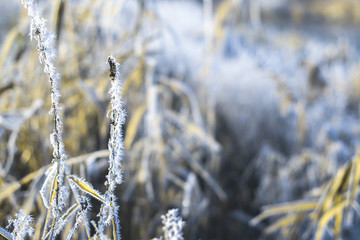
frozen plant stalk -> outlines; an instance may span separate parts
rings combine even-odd
[[[108,148],[110,153],[109,160],[109,171],[107,177],[106,175],[107,180],[105,184],[107,187],[109,194],[113,194],[115,189],[116,185],[122,183],[122,178],[121,163],[123,152],[124,144],[123,146],[122,127],[125,121],[125,112],[122,106],[122,101],[121,97],[122,91],[122,83],[120,79],[120,65],[113,56],[108,57],[108,61],[110,68],[111,88],[109,92],[111,95],[111,103],[112,107],[108,114],[108,118],[109,116],[111,121],[110,128],[110,138],[108,144]]]
[[[53,159],[54,165],[53,172],[47,174],[50,176],[54,176],[51,186],[52,186],[52,192],[49,197],[44,195],[46,186],[43,186],[41,193],[44,203],[49,199],[49,203],[47,205],[48,211],[44,231],[44,235],[47,230],[47,226],[49,214],[50,212],[53,217],[53,223],[57,222],[60,213],[63,209],[66,203],[66,200],[68,196],[68,190],[64,183],[64,179],[65,175],[68,170],[65,164],[66,156],[62,139],[62,123],[60,114],[59,103],[60,94],[59,89],[60,74],[56,72],[56,69],[53,62],[56,56],[56,51],[53,46],[56,38],[54,34],[47,30],[46,25],[46,20],[41,15],[37,4],[35,0],[22,0],[22,4],[28,9],[28,14],[31,18],[30,35],[31,39],[35,39],[37,42],[37,48],[40,62],[44,67],[44,71],[48,76],[51,87],[51,109],[50,113],[54,115],[54,131],[50,136],[50,140],[53,147]],[[50,239],[54,238],[53,232],[54,227],[51,232]]]
[[[54,161],[62,161],[66,159],[62,137],[62,125],[60,113],[59,108],[59,101],[60,95],[58,87],[61,75],[57,73],[53,61],[56,56],[56,51],[53,46],[56,36],[46,29],[46,20],[41,17],[37,4],[34,0],[22,0],[22,4],[28,9],[28,14],[31,18],[30,35],[31,39],[35,39],[37,42],[37,47],[39,55],[39,59],[40,63],[44,65],[44,72],[48,75],[51,86],[51,101],[52,105],[50,113],[54,114],[54,120],[55,128],[53,133],[51,137],[51,142],[54,148]]]
[[[113,56],[109,56],[108,61],[110,68],[110,72],[111,88],[109,92],[111,95],[111,109],[108,113],[108,117],[110,118],[110,138],[108,143],[109,155],[109,166],[105,184],[107,190],[105,194],[105,198],[108,203],[101,206],[101,210],[99,214],[100,218],[98,227],[100,236],[102,238],[104,231],[106,225],[112,223],[113,227],[113,235],[114,239],[120,239],[119,222],[117,214],[117,210],[116,197],[114,193],[117,184],[122,183],[122,177],[121,164],[124,146],[122,134],[122,126],[125,121],[125,111],[122,107],[122,101],[121,97],[122,91],[122,83],[120,79],[120,65]]]

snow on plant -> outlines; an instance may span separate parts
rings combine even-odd
[[[122,181],[120,168],[120,164],[122,145],[122,137],[116,138],[121,132],[121,123],[124,122],[121,106],[121,102],[116,95],[121,87],[117,81],[113,84],[112,93],[112,99],[113,108],[111,112],[112,127],[111,132],[112,136],[109,141],[110,157],[110,165],[106,185],[108,189],[104,197],[87,182],[74,175],[70,175],[70,171],[65,163],[66,157],[64,144],[62,140],[62,123],[60,114],[59,101],[60,97],[59,88],[60,74],[56,72],[53,62],[56,52],[53,46],[55,38],[54,34],[47,30],[46,25],[46,20],[42,18],[36,2],[32,0],[23,0],[22,3],[28,10],[28,14],[31,18],[30,35],[31,39],[36,39],[40,62],[44,67],[44,72],[48,75],[51,88],[51,112],[54,117],[54,130],[50,137],[50,141],[53,147],[53,164],[46,172],[46,178],[40,192],[44,204],[48,210],[45,221],[42,239],[54,239],[59,234],[70,219],[75,217],[76,221],[68,234],[67,238],[71,238],[81,222],[83,222],[89,239],[90,235],[86,213],[89,208],[89,200],[85,197],[80,195],[78,189],[87,194],[103,202],[102,210],[104,210],[102,216],[106,212],[108,215],[104,223],[108,223],[111,219],[117,219],[113,225],[114,231],[114,238],[119,239],[119,226],[117,218],[117,208],[114,194],[115,184]],[[109,58],[109,63],[114,63],[111,65],[111,76],[112,80],[119,79],[119,69],[118,65],[113,58]],[[65,179],[68,182],[76,202],[66,210],[67,201],[69,194],[69,189],[65,184]],[[101,230],[104,231],[104,224],[101,224]],[[120,122],[117,115],[121,113]]]
[[[24,7],[28,9],[28,14],[31,18],[30,35],[29,33],[31,39],[35,39],[37,42],[37,48],[39,55],[39,59],[40,63],[44,65],[44,72],[48,75],[51,86],[51,99],[52,103],[51,112],[54,116],[54,121],[55,127],[54,131],[51,136],[51,144],[53,145],[54,151],[53,153],[54,159],[53,161],[57,161],[61,162],[65,160],[66,156],[62,139],[62,123],[60,114],[59,101],[60,97],[59,88],[59,83],[61,76],[60,74],[56,72],[56,69],[53,62],[56,56],[56,51],[54,47],[54,43],[56,38],[55,34],[51,33],[46,27],[46,21],[41,15],[38,6],[34,0],[21,0]],[[59,164],[58,168],[62,167]]]
[[[110,68],[111,88],[109,92],[111,95],[111,103],[112,107],[107,116],[110,118],[110,138],[108,143],[109,155],[109,166],[105,184],[107,188],[105,195],[105,197],[107,204],[103,203],[99,214],[100,218],[98,229],[101,234],[102,234],[106,225],[113,223],[114,233],[114,238],[120,239],[119,226],[119,221],[117,217],[117,211],[118,207],[116,203],[116,197],[114,193],[117,184],[123,183],[122,177],[121,164],[124,146],[122,134],[122,126],[125,121],[125,111],[122,107],[122,102],[121,98],[122,90],[122,83],[120,79],[120,65],[113,56],[109,56],[108,61]]]
[[[43,200],[49,197],[48,204],[44,204],[48,206],[48,211],[43,234],[44,238],[47,231],[47,228],[49,213],[51,213],[53,218],[53,223],[57,223],[60,213],[64,209],[69,193],[69,191],[64,182],[65,176],[69,171],[65,163],[66,157],[63,140],[62,139],[62,122],[60,113],[59,102],[60,97],[59,88],[60,74],[57,72],[53,62],[56,56],[56,51],[53,46],[56,36],[46,28],[46,20],[41,15],[37,3],[33,0],[21,0],[24,7],[28,9],[28,14],[31,18],[30,34],[30,38],[36,40],[40,63],[44,65],[44,71],[48,76],[51,87],[51,109],[50,113],[54,115],[54,130],[50,137],[50,141],[53,147],[53,158],[54,166],[48,175],[52,177],[52,181],[47,181],[51,187],[50,190],[45,184],[43,187],[41,193]],[[53,225],[51,232],[50,239],[54,237],[54,231],[58,232]],[[48,196],[44,196],[47,191],[43,188],[48,188],[49,192]]]
[[[178,217],[178,209],[170,209],[166,214],[161,216],[162,220],[163,227],[164,237],[165,240],[182,240],[184,239],[182,235],[182,230],[185,225],[185,223],[179,215]],[[159,240],[160,239],[154,238],[153,240]],[[161,236],[160,240],[163,240]]]
[[[179,215],[178,217],[178,209],[170,209],[165,216],[163,214],[162,218],[163,228],[165,239],[166,240],[183,240],[182,231],[182,230],[185,225],[185,223]]]
[[[7,227],[13,226],[13,230],[11,234],[13,240],[21,240],[25,239],[26,236],[32,236],[34,232],[34,230],[31,226],[32,222],[33,222],[33,218],[25,213],[23,210],[20,210],[19,213],[16,213],[16,218],[11,220],[9,220],[9,226]]]

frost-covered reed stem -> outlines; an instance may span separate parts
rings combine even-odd
[[[124,143],[123,145],[122,126],[125,121],[125,111],[122,107],[122,82],[120,79],[120,65],[113,56],[108,57],[108,62],[110,66],[110,70],[111,88],[109,92],[111,95],[111,104],[112,108],[108,113],[108,117],[110,117],[110,138],[108,144],[108,148],[110,153],[109,160],[109,171],[106,177],[107,180],[105,184],[108,190],[107,192],[113,194],[115,189],[116,185],[122,183],[122,177],[121,164],[123,153]]]
[[[37,48],[39,55],[39,61],[44,67],[44,71],[48,76],[51,87],[51,108],[50,112],[54,117],[54,131],[50,136],[50,140],[53,147],[53,161],[56,165],[56,180],[53,185],[55,193],[54,199],[49,205],[48,216],[51,211],[54,218],[52,223],[56,223],[60,212],[65,204],[68,193],[64,183],[65,172],[67,168],[64,161],[66,156],[62,139],[62,124],[59,105],[60,94],[59,91],[59,82],[61,77],[59,73],[57,73],[53,62],[56,56],[56,51],[53,45],[55,41],[56,36],[46,28],[46,20],[41,15],[37,4],[35,0],[21,0],[24,7],[28,9],[28,14],[31,18],[30,34],[30,38],[37,40]],[[53,228],[49,239],[55,238]],[[47,218],[44,229],[44,234],[45,234],[47,226]]]
[[[100,218],[98,227],[100,234],[103,234],[105,226],[112,222],[114,239],[120,239],[119,220],[118,221],[117,211],[118,207],[116,203],[116,197],[114,193],[117,184],[122,183],[123,179],[122,178],[121,163],[123,155],[123,150],[124,146],[122,132],[122,126],[125,121],[125,111],[122,107],[122,101],[121,97],[122,93],[122,82],[120,79],[120,65],[113,56],[109,56],[108,61],[110,68],[110,72],[111,88],[109,92],[111,95],[111,109],[108,113],[108,117],[110,118],[110,138],[108,143],[109,155],[109,166],[105,184],[107,190],[105,194],[105,198],[109,204],[103,204],[99,214]]]
[[[28,14],[31,18],[30,35],[31,39],[35,39],[37,42],[37,48],[39,55],[39,59],[40,63],[44,65],[44,72],[48,75],[51,86],[51,101],[52,105],[50,113],[54,114],[54,120],[55,128],[53,133],[51,137],[51,143],[54,148],[53,157],[54,155],[54,161],[62,161],[66,159],[62,137],[62,125],[59,107],[59,102],[60,96],[59,89],[58,85],[61,77],[59,73],[57,73],[53,61],[56,56],[56,51],[54,47],[53,47],[56,37],[54,34],[47,30],[46,25],[46,21],[41,15],[38,6],[34,0],[21,0],[24,7],[28,9]]]

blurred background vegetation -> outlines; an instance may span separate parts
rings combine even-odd
[[[356,156],[360,141],[359,105],[360,99],[360,47],[359,42],[360,2],[354,0],[122,0],[38,0],[49,29],[57,34],[57,69],[62,74],[61,103],[64,120],[64,140],[72,171],[88,180],[97,189],[104,192],[103,184],[107,170],[107,143],[109,136],[109,120],[106,116],[110,102],[107,56],[112,55],[122,63],[123,95],[127,118],[124,128],[125,148],[123,169],[125,182],[117,188],[122,239],[149,239],[161,235],[161,217],[169,208],[178,207],[185,222],[184,239],[337,239],[358,239],[360,207],[357,200],[359,168]],[[53,124],[50,114],[50,89],[33,43],[28,38],[29,20],[19,1],[0,0],[0,226],[7,226],[7,219],[20,209],[35,217],[35,236],[40,233],[45,209],[38,193],[52,152],[49,137]],[[263,212],[260,218],[270,217],[263,221],[249,221],[262,212],[262,206],[287,202],[283,209],[273,208],[273,212]],[[281,223],[273,215],[290,213]],[[100,203],[93,201],[93,219]],[[296,200],[298,205],[287,203]]]

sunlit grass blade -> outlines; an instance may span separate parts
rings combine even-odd
[[[336,215],[337,214],[343,210],[346,205],[346,200],[343,200],[332,208],[325,212],[319,220],[316,230],[315,235],[315,240],[322,240],[322,238],[324,230],[331,218],[335,217]]]
[[[278,230],[281,228],[288,227],[295,224],[299,217],[297,213],[292,213],[294,214],[289,214],[283,217],[282,217],[274,223],[269,226],[265,229],[265,233],[268,234]]]
[[[21,184],[18,182],[14,182],[12,183],[6,184],[1,187],[0,190],[0,202],[6,198],[11,197],[13,193],[21,187]]]
[[[79,189],[93,197],[106,204],[108,204],[103,196],[94,189],[90,184],[83,180],[73,175],[70,175],[69,178]]]
[[[0,54],[0,72],[2,72],[1,70],[3,65],[12,45],[12,44],[19,33],[19,31],[17,27],[14,27],[8,34],[6,37],[4,42],[3,42]]]
[[[264,219],[271,216],[291,212],[302,212],[311,210],[315,209],[318,203],[317,201],[300,201],[296,202],[284,203],[279,205],[266,207],[264,211],[259,215],[251,220],[250,223],[251,225],[255,225]]]

